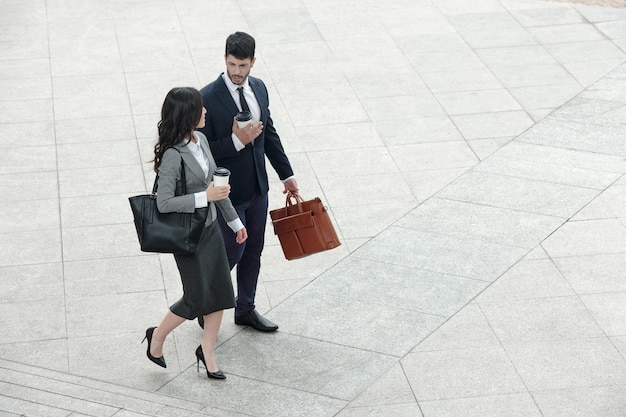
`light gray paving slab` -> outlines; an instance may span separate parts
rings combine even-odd
[[[542,27],[546,26],[576,24],[584,22],[584,18],[575,8],[562,4],[557,4],[545,2],[541,4],[538,2],[534,2],[526,9],[513,9],[511,13],[524,27]]]
[[[507,137],[517,136],[534,124],[534,122],[526,111],[518,110],[514,111],[505,111],[493,113],[483,113],[454,115],[451,118],[465,139],[471,140],[475,139]]]
[[[533,27],[528,29],[531,35],[542,44],[570,43],[579,42],[604,40],[605,36],[593,26],[586,23],[581,23],[546,26],[538,27]]]
[[[512,176],[579,187],[593,188],[602,190],[609,186],[622,175],[621,171],[626,167],[623,163],[623,158],[593,154],[588,152],[581,152],[546,146],[520,144],[515,142],[483,161],[479,166],[475,167],[475,171],[493,174]],[[611,171],[610,165],[614,165],[615,170]]]
[[[55,140],[54,127],[54,123],[51,121],[46,121],[42,122],[18,123],[8,123],[0,125],[0,146],[5,147],[9,147],[22,138],[27,137],[29,138],[28,143],[31,146],[37,146],[46,145],[50,146],[54,145]],[[7,62],[3,60],[3,64]]]
[[[565,218],[570,217],[599,194],[598,190],[576,187],[521,178],[490,174],[474,171],[464,175],[436,194],[437,197],[530,212]]]
[[[607,338],[584,339],[536,342],[524,341],[516,345],[507,345],[507,352],[529,391],[560,390],[575,388],[592,387],[626,384],[626,362]]]
[[[60,223],[58,205],[58,199],[46,199],[44,200],[27,200],[4,202],[0,202],[0,218],[7,219],[11,219],[0,224],[0,233],[15,233],[45,229],[59,229]]]
[[[443,322],[443,317],[398,307],[392,302],[374,304],[350,298],[328,294],[321,290],[307,286],[273,309],[268,316],[274,321],[281,324],[281,330],[287,333],[338,344],[399,357],[405,354],[414,346]],[[304,322],[296,317],[316,317],[316,319]]]
[[[321,134],[318,127],[298,127],[296,130],[301,140],[305,151],[332,151],[336,149],[346,149],[353,148],[357,142],[359,148],[377,147],[382,146],[383,142],[377,130],[373,124],[369,122],[351,123],[326,126],[324,134]],[[396,122],[395,124],[401,125]]]
[[[397,358],[381,354],[288,334],[281,332],[271,336],[246,331],[240,333],[220,347],[217,352],[221,364],[225,372],[248,378],[275,384],[325,396],[346,400],[352,399],[363,389],[372,383],[376,377],[387,371]],[[257,359],[252,362],[245,362],[240,359],[250,354]]]
[[[454,141],[462,139],[457,128],[448,116],[434,116],[432,117],[416,118],[406,119],[401,121],[397,120],[381,120],[373,122],[378,133],[387,146],[446,141]]]
[[[464,50],[444,51],[409,54],[406,55],[409,60],[419,73],[435,72],[457,70],[475,70],[485,68],[485,65],[480,59],[475,52],[469,49]]]
[[[546,45],[546,49],[562,63],[566,64],[577,62],[586,62],[591,66],[598,65],[595,63],[610,60],[615,63],[611,68],[607,68],[607,72],[623,61],[625,54],[615,43],[609,40],[596,40],[594,41],[562,43]]]
[[[509,30],[509,29],[490,30],[488,26],[481,30],[475,31],[465,32],[463,36],[467,43],[475,50],[479,49],[503,47],[509,47],[535,45],[538,43],[527,30],[518,28]]]
[[[471,91],[497,89],[502,87],[498,79],[494,76],[492,72],[487,69],[475,69],[477,70],[457,71],[451,71],[433,72],[425,73],[421,75],[426,85],[428,85],[431,91],[436,93],[441,92],[448,92]]]
[[[100,194],[108,195],[126,193],[133,195],[144,193],[151,190],[152,184],[146,185],[143,173],[140,166],[132,166],[114,167],[91,168],[72,170],[63,170],[58,172],[59,191],[62,198],[75,197]],[[123,178],[123,181],[119,181],[118,178]]]
[[[521,105],[524,109],[555,109],[581,92],[584,88],[576,81],[570,83],[551,86],[534,86],[509,88],[509,90],[512,95]]]
[[[0,192],[3,196],[3,202],[19,201],[24,199],[23,190],[37,190],[36,197],[43,200],[59,198],[59,188],[57,178],[57,173],[53,171],[43,171],[41,172],[29,172],[10,174],[0,174]]]
[[[484,347],[480,348],[419,352],[414,352],[404,357],[401,361],[413,390],[418,401],[435,400],[448,398],[469,397],[526,392],[526,388],[504,350],[500,347]]]
[[[553,257],[560,257],[618,253],[626,251],[626,228],[618,219],[602,219],[598,220],[591,220],[572,222],[567,222],[553,234],[546,239],[542,244],[547,253]]]
[[[540,65],[555,64],[557,62],[548,52],[543,46],[537,45],[524,45],[520,46],[478,49],[476,52],[485,64],[489,67],[508,65],[512,62],[522,66],[529,65]]]
[[[3,148],[0,157],[0,175],[19,173],[54,171],[56,167],[55,149],[53,146],[27,146]]]
[[[462,35],[467,32],[473,32],[488,29],[494,30],[507,29],[505,30],[516,29],[521,29],[521,26],[515,18],[507,11],[496,11],[494,12],[490,12],[459,14],[452,14],[447,18],[455,28],[457,32]]]
[[[602,254],[586,256],[578,256],[554,258],[554,263],[558,266],[559,270],[575,291],[579,294],[584,294],[605,293],[615,291],[626,291],[626,282],[620,272],[626,270],[626,254],[622,253],[614,254]]]
[[[215,409],[223,409],[229,412],[239,412],[245,415],[264,417],[305,417],[314,416],[323,417],[336,414],[347,402],[336,398],[316,394],[279,385],[228,374],[227,379],[217,384],[207,378],[206,374],[197,373],[195,368],[184,372],[177,378],[161,388],[159,392],[168,395],[204,403],[206,407],[202,410],[209,413]]]
[[[71,261],[128,256],[146,255],[140,249],[136,231],[131,223],[123,223],[125,224],[91,226],[87,227],[73,228],[65,228],[62,233],[63,243],[63,256],[65,261]]]
[[[511,94],[508,90],[501,88],[500,89],[454,92],[447,92],[435,93],[435,95],[448,115],[484,113],[491,113],[520,110],[520,105]]]
[[[514,300],[533,299],[548,297],[563,297],[575,295],[569,280],[561,267],[558,259],[534,259],[529,255],[514,265],[476,298],[479,303],[492,302],[501,302]]]
[[[605,333],[610,336],[621,336],[626,335],[626,309],[625,305],[626,297],[626,292],[611,292],[608,293],[585,295],[580,296],[582,301],[588,309]]]
[[[506,245],[533,248],[565,222],[562,218],[524,212],[437,198],[431,198],[394,224],[395,226],[416,229],[429,232],[472,238],[476,238],[490,242]]]
[[[434,332],[428,336],[425,340],[415,347],[413,352],[426,351],[439,351],[457,349],[466,349],[486,347],[498,347],[500,343],[493,330],[480,308],[476,303],[471,303],[452,316]]]
[[[124,140],[120,141],[112,141],[92,143],[83,143],[61,144],[57,146],[58,170],[72,169],[77,169],[96,168],[116,166],[139,165],[143,162],[139,158],[136,141],[132,140]],[[92,154],[94,153],[101,156],[94,160],[89,158],[85,158],[85,154]]]
[[[391,304],[398,308],[443,316],[449,316],[457,311],[487,285],[482,281],[472,280],[399,266],[359,259],[348,258],[317,278],[308,288],[339,297],[358,300],[371,306]]]
[[[618,385],[619,386],[597,387],[563,390],[534,392],[533,397],[535,401],[544,414],[556,417],[576,417],[593,416],[616,417],[623,415],[626,405],[626,399],[623,395],[626,386]]]
[[[394,160],[398,168],[402,172],[409,172],[417,170],[426,170],[438,168],[442,169],[467,167],[468,168],[474,166],[478,161],[471,149],[465,141],[447,141],[434,143],[393,146],[387,147],[388,151]]]
[[[11,343],[40,340],[63,338],[67,337],[65,312],[64,311],[64,302],[63,298],[32,301],[7,303],[0,304],[0,323],[4,330],[3,343]],[[45,318],[45,326],[40,326],[41,318]]]
[[[14,411],[20,414],[6,413],[7,416],[41,415],[52,417],[68,417],[70,412],[67,410],[48,406],[43,404],[39,404],[8,396],[0,395],[0,410],[7,410]]]
[[[481,417],[485,416],[514,417],[543,417],[543,415],[535,403],[532,396],[527,393],[520,393],[518,394],[507,394],[466,398],[445,399],[432,401],[420,401],[419,405],[424,414],[424,417]]]
[[[36,367],[40,370],[48,370],[64,372],[68,371],[67,339],[63,338],[52,339],[34,340],[24,342],[6,343],[0,344],[0,354],[4,361],[12,361],[15,363],[25,363]],[[55,361],[50,361],[53,356]]]
[[[4,303],[19,302],[26,302],[36,300],[56,298],[60,298],[64,296],[64,288],[63,265],[60,263],[51,263],[47,264],[40,264],[13,266],[4,267],[0,268],[0,279],[3,283],[3,290],[0,296],[0,302]]]
[[[535,65],[528,66],[514,65],[514,63],[506,63],[505,65],[499,66],[492,66],[490,69],[507,88],[535,86],[547,86],[557,84],[571,84],[575,82],[575,78],[561,65],[557,64]]]
[[[444,112],[438,101],[431,93],[425,89],[418,94],[409,96],[391,97],[382,97],[363,99],[361,102],[370,119],[374,121],[385,120],[399,120],[403,119],[408,115],[419,115],[423,117],[440,117],[444,116]]]
[[[523,300],[509,300],[493,303],[480,303],[481,309],[487,318],[498,338],[505,346],[516,343],[551,340],[562,340],[600,337],[605,333],[578,297],[559,297],[555,298],[547,298]]]
[[[35,231],[26,231],[0,234],[0,266],[23,265],[37,263],[56,263],[62,260],[61,238],[59,229],[42,229]]]
[[[528,249],[485,242],[475,238],[467,238],[406,229],[394,226],[388,228],[375,238],[354,252],[353,257],[415,268],[486,281],[493,281],[528,251]]]
[[[392,404],[407,404],[416,403],[415,399],[410,386],[402,368],[399,363],[396,364],[372,384],[350,403],[349,407],[361,407]]]
[[[410,403],[406,404],[397,404],[349,408],[343,409],[340,413],[336,414],[336,417],[350,417],[377,416],[384,415],[388,417],[422,417],[422,413],[417,403]]]

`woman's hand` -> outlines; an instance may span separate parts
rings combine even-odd
[[[239,244],[243,243],[247,238],[248,237],[246,228],[244,227],[236,232],[236,242]]]
[[[205,192],[208,202],[216,201],[224,199],[228,197],[230,192],[230,185],[227,185],[215,187],[213,181],[211,181]]]

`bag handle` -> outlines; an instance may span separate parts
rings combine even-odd
[[[286,207],[288,207],[296,205],[298,206],[298,212],[302,213],[303,211],[302,204],[304,201],[302,197],[299,194],[295,193],[287,193],[286,200]],[[295,201],[295,203],[293,202],[292,201],[292,197]]]
[[[184,162],[182,156],[181,157],[181,179],[182,191],[182,195],[186,195],[186,178],[184,166]],[[156,195],[158,186],[158,176],[159,178],[158,171],[157,172],[154,182],[152,191],[152,195]],[[176,150],[179,154],[180,156],[180,151],[177,149],[173,147],[167,149],[172,149]]]

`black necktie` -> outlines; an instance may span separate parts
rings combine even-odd
[[[241,110],[249,112],[250,110],[248,105],[244,97],[243,91],[243,87],[239,87],[238,89],[241,107]]]

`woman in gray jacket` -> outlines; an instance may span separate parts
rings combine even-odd
[[[183,297],[170,307],[158,327],[147,328],[144,340],[148,340],[147,357],[161,367],[167,367],[163,355],[163,344],[168,334],[186,320],[193,320],[201,316],[204,320],[204,331],[201,343],[196,350],[197,365],[201,360],[206,367],[208,378],[225,379],[225,375],[216,365],[214,350],[224,310],[236,306],[229,266],[221,233],[217,221],[216,205],[237,237],[237,243],[243,243],[247,238],[247,232],[228,198],[230,185],[214,187],[212,179],[216,164],[204,135],[194,129],[204,127],[206,111],[203,106],[200,93],[194,88],[183,87],[172,89],[167,95],[162,107],[161,120],[158,124],[158,141],[154,148],[154,168],[158,175],[157,207],[160,212],[192,212],[197,208],[210,206],[204,231],[195,251],[192,255],[174,254],[183,285]],[[182,195],[181,170],[185,168],[186,194]]]

